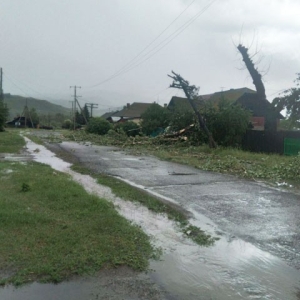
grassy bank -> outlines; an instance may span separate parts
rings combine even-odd
[[[111,203],[85,192],[81,186],[73,182],[67,175],[54,171],[48,166],[33,162],[28,162],[24,164],[3,161],[0,165],[0,239],[0,278],[2,284],[11,283],[18,285],[29,281],[58,282],[75,275],[81,275],[95,272],[101,268],[126,265],[136,270],[145,270],[148,265],[148,260],[156,253],[151,245],[148,236],[138,227],[133,225],[118,214]],[[22,144],[17,134],[12,134],[9,140],[11,144],[20,145],[14,148],[17,152]],[[6,141],[7,135],[0,133],[0,144]]]

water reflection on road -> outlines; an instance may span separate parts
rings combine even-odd
[[[141,226],[146,233],[151,236],[155,245],[162,248],[164,253],[160,261],[150,262],[153,270],[150,274],[153,280],[166,290],[172,299],[286,299],[298,299],[297,292],[300,285],[300,272],[289,266],[279,258],[259,249],[252,244],[228,235],[220,230],[211,220],[191,209],[191,211],[195,217],[191,222],[221,239],[211,247],[200,247],[182,235],[176,226],[164,216],[153,214],[143,207],[122,200],[113,196],[108,189],[98,185],[93,178],[73,172],[69,168],[69,164],[63,162],[42,146],[27,141],[27,147],[37,161],[48,164],[57,169],[71,174],[76,181],[81,183],[88,191],[108,198],[114,202],[122,215]],[[39,151],[34,152],[37,147]]]

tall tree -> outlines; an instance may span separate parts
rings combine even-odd
[[[281,110],[286,109],[286,113],[288,118],[288,123],[290,128],[296,127],[299,128],[300,126],[300,73],[297,73],[297,77],[294,82],[296,83],[296,86],[292,88],[288,89],[283,92],[283,96],[275,98],[272,103],[278,112],[283,111]]]
[[[204,118],[202,117],[195,104],[193,100],[198,96],[198,94],[199,88],[198,88],[194,85],[190,85],[188,81],[184,79],[178,74],[173,71],[172,72],[174,76],[168,75],[169,77],[173,79],[173,83],[169,86],[171,87],[181,89],[183,90],[187,98],[197,117],[200,127],[205,133],[208,137],[209,143],[209,147],[211,148],[215,148],[218,146],[217,145],[213,138],[212,134],[208,129],[205,122]]]
[[[83,112],[81,113],[86,117],[84,118],[88,121],[90,117],[90,115],[87,105],[85,104],[83,108]]]
[[[258,97],[263,100],[264,99],[266,99],[265,87],[262,81],[262,77],[260,73],[258,71],[250,57],[248,52],[248,48],[240,44],[237,47],[243,58],[243,60],[251,76],[257,92]]]

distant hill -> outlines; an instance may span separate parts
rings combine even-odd
[[[35,108],[39,116],[43,115],[47,115],[49,114],[54,115],[58,113],[69,116],[70,114],[70,109],[67,108],[60,105],[57,105],[45,100],[41,100],[33,98],[28,98],[20,96],[8,94],[4,94],[4,103],[6,103],[8,108],[9,108],[9,119],[11,119],[17,116],[17,115],[21,115],[23,111],[26,104],[26,98],[27,100],[27,105],[29,109]]]

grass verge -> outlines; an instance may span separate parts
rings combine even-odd
[[[145,191],[141,190],[126,183],[114,177],[102,174],[96,174],[92,173],[87,169],[79,164],[74,164],[71,168],[75,171],[83,174],[87,174],[92,176],[97,179],[97,183],[110,187],[113,193],[117,196],[125,200],[139,203],[146,207],[150,210],[156,213],[161,213],[166,214],[169,219],[175,221],[179,226],[182,232],[188,237],[198,244],[202,246],[207,246],[211,245],[219,238],[215,238],[198,228],[189,224],[187,215],[184,211],[177,208],[168,203],[163,202]]]
[[[79,185],[72,181],[68,175],[54,171],[49,166],[29,161],[25,164],[5,161],[0,164],[0,262],[0,284],[12,283],[16,285],[31,281],[48,282],[59,282],[74,275],[90,274],[104,267],[112,267],[122,265],[126,265],[136,270],[145,270],[148,265],[148,259],[156,256],[157,250],[151,246],[148,236],[137,226],[133,225],[117,213],[112,204],[105,200],[89,194]],[[19,152],[25,144],[24,139],[19,135],[19,131],[12,130],[0,133],[0,152],[5,153],[9,152],[14,153]]]
[[[0,229],[0,270],[8,272],[13,269],[11,276],[1,279],[1,284],[12,283],[16,285],[31,281],[49,282],[59,282],[74,275],[90,274],[105,266],[113,266],[126,265],[136,270],[145,270],[148,265],[148,260],[156,254],[146,234],[138,227],[132,224],[117,213],[112,204],[105,200],[89,194],[79,185],[73,182],[67,175],[54,171],[50,167],[38,163],[30,162],[25,165],[8,162],[3,162],[0,166]]]
[[[25,145],[25,143],[24,139],[20,136],[19,131],[20,130],[7,130],[3,132],[0,132],[0,153],[16,153],[20,151]]]

